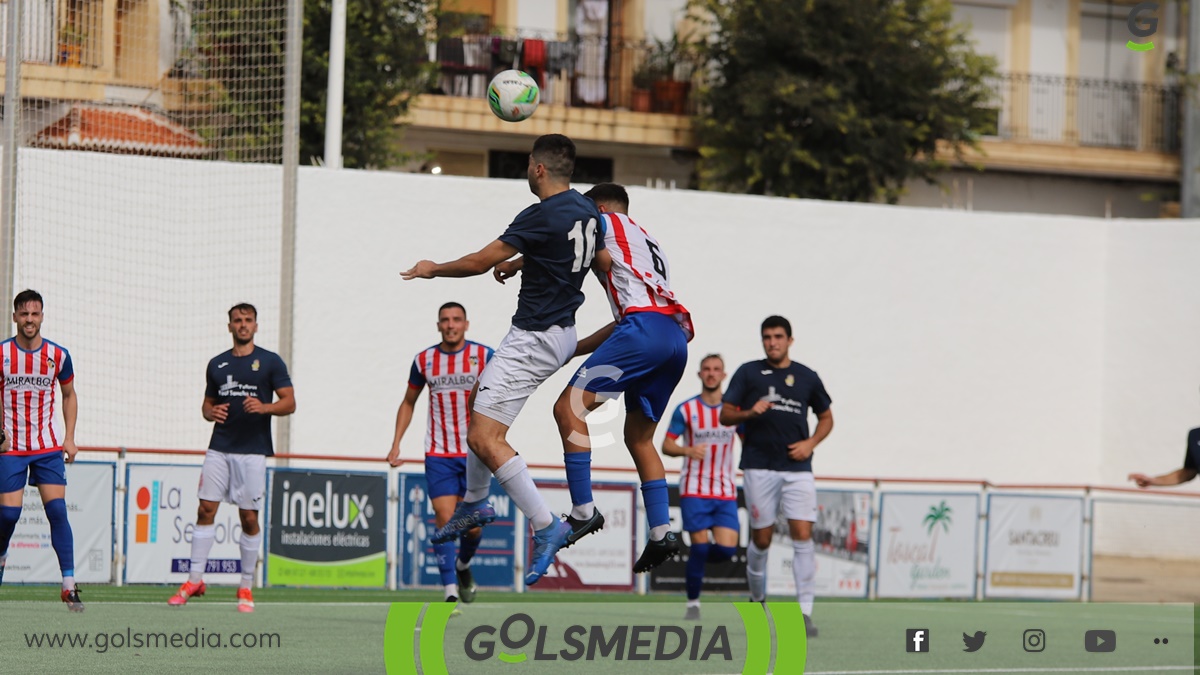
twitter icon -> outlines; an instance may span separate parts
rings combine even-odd
[[[985,639],[986,633],[982,631],[977,631],[973,636],[965,633],[963,634],[964,650],[966,652],[976,652],[983,646]]]

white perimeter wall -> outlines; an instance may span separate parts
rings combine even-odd
[[[819,371],[833,397],[837,429],[816,455],[818,475],[989,479],[993,481],[1122,484],[1128,471],[1164,472],[1179,467],[1187,429],[1200,423],[1200,291],[1193,264],[1200,256],[1200,225],[1191,221],[1128,221],[888,207],[632,188],[632,216],[657,235],[670,257],[676,287],[699,327],[689,370],[673,402],[697,392],[696,361],[709,350],[726,354],[730,372],[743,360],[759,358],[758,323],[771,312],[788,316],[797,330],[793,357]],[[209,428],[198,415],[206,360],[229,346],[224,310],[244,298],[262,307],[260,345],[274,349],[278,332],[278,227],[270,191],[278,169],[44,151],[24,153],[18,285],[36,287],[48,296],[46,335],[73,350],[81,399],[80,444],[176,448],[203,448]],[[403,282],[397,273],[422,258],[445,260],[484,246],[533,198],[523,182],[375,172],[303,169],[300,188],[293,374],[300,408],[293,419],[293,452],[384,456],[414,353],[436,342],[436,307],[450,299],[469,307],[472,339],[496,345],[506,332],[518,289],[486,278]],[[570,375],[566,369],[533,398],[512,431],[511,442],[533,462],[557,462],[561,453],[549,406]],[[620,415],[615,412],[595,430],[614,439],[596,452],[596,464],[630,465],[618,435]],[[610,317],[593,281],[578,319],[583,331],[601,326]],[[424,398],[404,445],[405,456],[419,457],[425,418]]]

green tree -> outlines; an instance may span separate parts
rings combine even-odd
[[[424,0],[348,0],[347,15],[343,131],[343,161],[345,167],[386,168],[402,161],[397,120],[404,116],[417,95],[424,90],[430,73],[424,30],[428,23],[428,3]],[[308,164],[313,157],[323,157],[324,151],[330,30],[332,2],[328,0],[307,0],[304,14],[304,49],[301,94],[301,164]]]
[[[692,0],[692,9],[709,24],[711,38],[699,47],[713,69],[711,82],[699,91],[701,116],[695,122],[700,146],[700,183],[705,188],[749,193],[853,201],[880,200],[895,203],[908,180],[918,178],[933,183],[945,164],[935,159],[935,152],[943,143],[960,159],[967,148],[976,147],[979,133],[995,129],[994,93],[986,82],[994,73],[994,60],[974,54],[964,26],[954,25],[949,0]]]

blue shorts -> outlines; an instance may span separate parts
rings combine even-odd
[[[23,453],[11,452],[0,454],[0,493],[23,492],[28,475],[28,485],[66,485],[65,466],[62,450],[31,455]]]
[[[739,527],[737,500],[731,499],[718,499],[699,497],[681,497],[680,502],[681,516],[684,530],[690,533],[695,532],[706,531],[714,527],[722,527],[738,531]]]
[[[429,497],[433,498],[450,495],[461,497],[466,493],[466,457],[449,457],[427,456],[424,463]]]
[[[617,325],[612,334],[592,353],[572,379],[570,385],[610,398],[625,393],[627,411],[639,410],[654,422],[660,421],[667,407],[669,400],[687,365],[687,338],[682,328],[671,316],[650,312],[639,312],[626,315]]]

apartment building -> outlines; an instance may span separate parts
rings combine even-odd
[[[979,210],[1020,211],[1119,217],[1154,217],[1174,214],[1179,191],[1181,110],[1180,75],[1185,28],[1177,0],[1158,3],[1153,51],[1128,50],[1130,0],[955,0],[955,16],[967,26],[979,52],[996,57],[1000,74],[996,81],[996,124],[968,165],[946,172],[942,186],[910,185],[902,204]],[[437,91],[420,99],[404,137],[405,148],[430,154],[433,159],[414,169],[475,176],[521,176],[530,140],[541,133],[564,132],[577,141],[582,158],[578,179],[683,187],[695,186],[696,141],[691,131],[690,105],[663,101],[662,85],[651,84],[649,109],[646,103],[646,65],[656,58],[655,46],[686,29],[684,0],[456,0],[442,5],[461,16],[430,50],[430,59],[439,63],[442,75]],[[512,65],[535,70],[543,83],[544,101],[535,118],[513,125],[494,118],[480,99],[491,72]],[[687,78],[676,63],[674,78]]]

